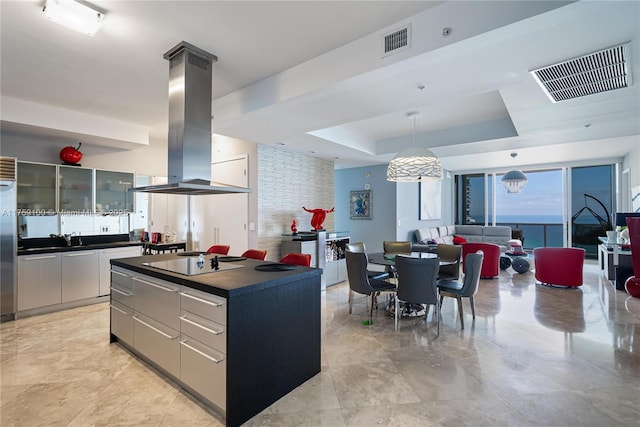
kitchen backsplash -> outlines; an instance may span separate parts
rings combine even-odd
[[[38,216],[18,216],[18,233],[21,238],[47,237],[51,234],[73,234],[77,236],[85,235],[118,234],[129,233],[130,222],[130,218],[128,214],[120,215],[109,215],[94,214],[90,215],[60,215]]]

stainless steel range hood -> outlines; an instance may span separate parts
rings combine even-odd
[[[168,184],[132,188],[131,191],[156,193],[197,195],[214,194],[247,193],[251,189],[211,182],[211,147],[212,141],[211,124],[212,64],[218,60],[216,56],[183,41],[163,55],[170,62],[169,83],[169,122],[168,145]]]

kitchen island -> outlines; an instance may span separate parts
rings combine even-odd
[[[252,259],[225,262],[219,256],[218,270],[214,270],[213,255],[206,255],[203,263],[198,263],[198,257],[172,253],[111,260],[111,342],[116,342],[161,372],[207,406],[224,416],[228,426],[240,425],[313,376],[320,372],[320,300],[321,270],[298,266],[285,266],[294,269],[281,271],[257,271],[254,267],[271,263]]]

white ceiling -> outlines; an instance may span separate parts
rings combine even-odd
[[[334,159],[338,168],[385,163],[400,149],[411,144],[411,124],[405,114],[419,111],[417,141],[441,156],[444,167],[456,172],[511,167],[510,151],[518,151],[518,166],[619,158],[640,145],[640,44],[640,1],[543,2],[539,1],[490,2],[380,1],[256,1],[91,1],[108,15],[102,30],[93,39],[45,20],[41,12],[43,1],[0,1],[0,72],[2,96],[122,121],[147,128],[154,138],[166,139],[168,108],[168,63],[162,55],[182,39],[219,57],[213,68],[213,130],[219,134]],[[549,101],[528,71],[629,41],[632,87],[554,104]],[[412,26],[411,48],[390,56],[382,57],[381,36],[408,23]],[[3,132],[22,132],[65,139],[65,132],[6,121],[3,111]],[[441,35],[444,27],[452,28],[449,37]],[[73,142],[76,136],[66,132]]]

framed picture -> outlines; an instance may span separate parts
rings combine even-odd
[[[350,191],[350,219],[366,219],[370,220],[372,217],[372,190],[360,190],[356,191]]]
[[[441,184],[443,183],[440,180],[436,181],[428,181],[420,183],[420,220],[431,220],[440,219],[442,210],[441,205],[442,201],[441,190]]]

